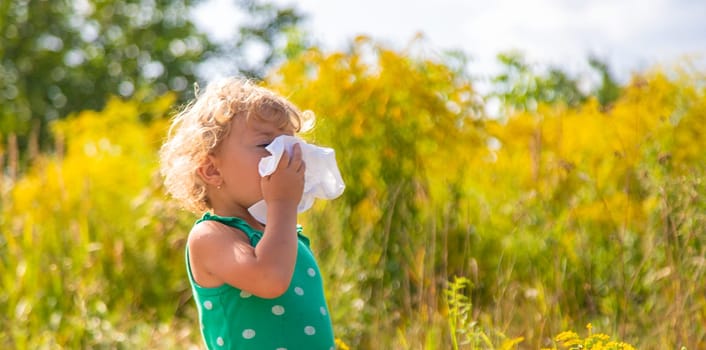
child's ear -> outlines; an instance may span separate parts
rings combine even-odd
[[[213,155],[208,155],[207,159],[205,160],[197,170],[198,175],[201,177],[204,182],[210,185],[215,186],[220,186],[223,182],[220,172],[218,168],[215,163],[216,159]]]

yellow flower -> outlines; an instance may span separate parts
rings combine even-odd
[[[335,340],[336,348],[342,350],[350,350],[350,349],[346,343],[342,340],[340,338],[336,338]]]

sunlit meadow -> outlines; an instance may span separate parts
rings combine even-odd
[[[317,114],[316,128],[302,138],[335,149],[347,191],[337,200],[320,202],[300,217],[321,265],[340,349],[698,349],[706,347],[706,287],[702,282],[706,268],[706,96],[704,72],[684,66],[668,71],[650,71],[635,75],[612,104],[604,105],[592,98],[576,106],[539,104],[533,109],[509,110],[502,118],[488,118],[484,113],[485,99],[474,90],[472,79],[442,63],[419,58],[359,39],[350,53],[306,52],[269,74],[264,84]],[[0,142],[4,173],[0,182],[0,347],[11,349],[194,349],[202,347],[184,265],[184,240],[196,216],[179,208],[165,195],[157,171],[157,153],[176,105],[170,94],[151,101],[112,99],[102,111],[84,111],[52,125],[57,144],[52,154],[34,154],[28,169],[18,169],[16,145],[11,137]]]

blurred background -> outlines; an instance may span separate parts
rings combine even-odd
[[[317,127],[302,138],[335,149],[347,190],[339,199],[319,203],[300,217],[322,267],[339,349],[562,349],[580,345],[584,348],[697,349],[706,347],[706,288],[702,281],[706,267],[706,58],[706,3],[692,0],[608,1],[391,1],[383,2],[220,0],[198,1],[16,1],[0,2],[0,347],[11,349],[201,349],[197,318],[184,268],[184,241],[197,215],[182,210],[165,195],[158,172],[158,152],[174,112],[194,95],[194,86],[222,76],[237,75],[252,78],[317,114]]]

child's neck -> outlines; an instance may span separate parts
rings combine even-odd
[[[246,209],[238,207],[236,208],[230,208],[216,207],[214,206],[210,211],[214,214],[218,216],[225,217],[235,217],[239,218],[243,220],[247,223],[253,228],[259,230],[264,230],[264,225],[256,220]]]

